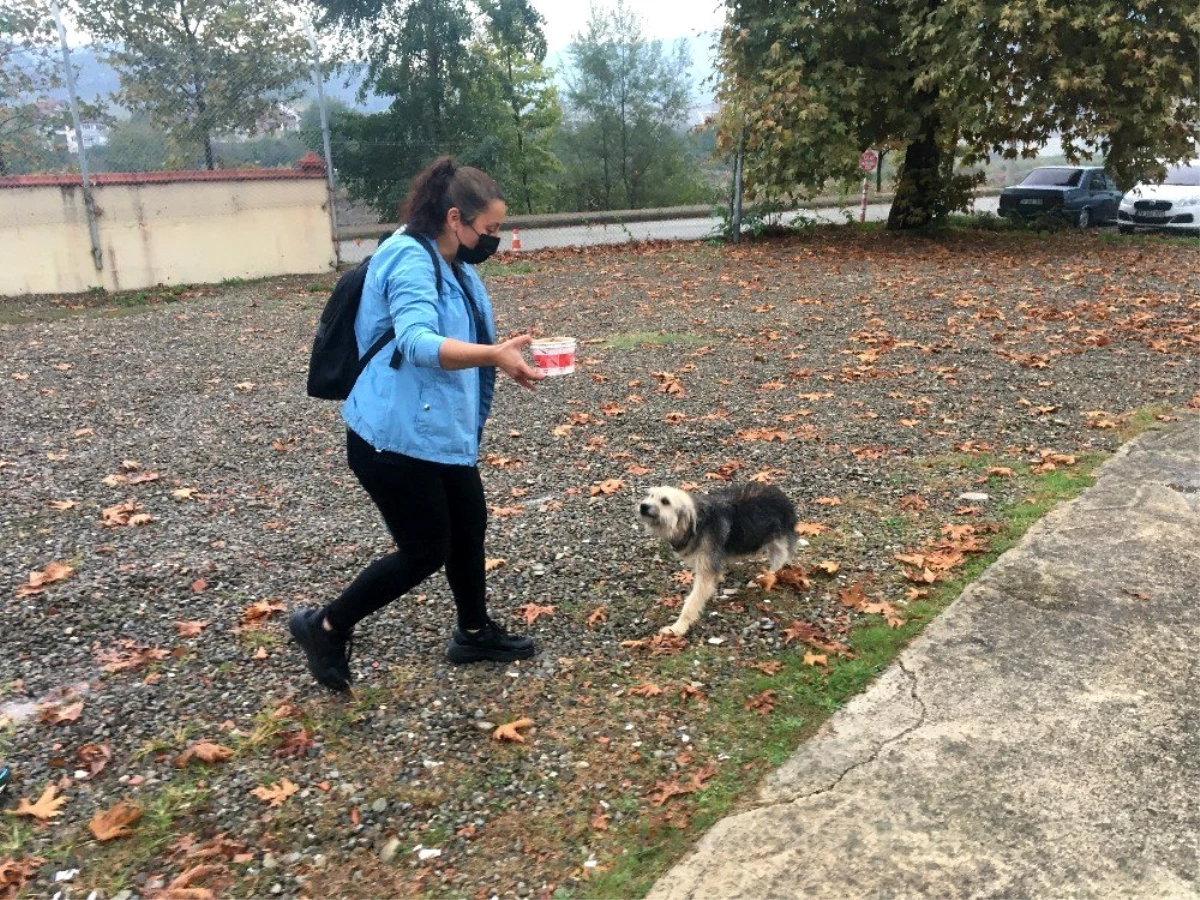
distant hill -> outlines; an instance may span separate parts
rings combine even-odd
[[[101,60],[99,51],[91,48],[80,47],[71,50],[72,64],[76,72],[76,89],[80,99],[87,102],[110,101],[111,96],[119,90],[120,80],[116,70]],[[385,98],[370,94],[360,104],[356,98],[363,81],[363,65],[343,74],[326,74],[324,86],[325,95],[365,112],[378,112],[387,108],[389,101]],[[297,103],[302,107],[315,100],[316,92],[310,81],[304,81],[305,99]],[[49,92],[49,96],[55,99],[67,100],[67,91],[65,86]]]
[[[88,102],[107,101],[119,90],[120,80],[117,71],[101,60],[99,49],[90,47],[78,47],[71,50],[72,63],[76,71],[76,88],[81,99]],[[714,90],[712,79],[715,72],[715,51],[709,39],[681,38],[687,46],[692,62],[691,74],[693,87],[692,121],[701,121],[714,108]],[[325,95],[361,111],[371,113],[385,110],[389,104],[388,98],[369,93],[360,103],[357,96],[364,79],[365,64],[360,64],[342,73],[327,73],[324,85]],[[569,52],[565,48],[549,53],[546,63],[554,69],[559,87],[565,87],[564,73],[570,63]],[[297,105],[304,106],[315,100],[316,92],[309,82],[304,82],[305,99]],[[63,100],[67,98],[66,87],[49,92],[50,97]],[[675,40],[662,42],[669,48],[674,46]]]

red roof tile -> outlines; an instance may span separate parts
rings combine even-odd
[[[323,169],[306,168],[302,169],[264,169],[177,171],[130,173],[98,173],[91,176],[93,186],[116,185],[161,184],[192,182],[216,182],[231,181],[320,179],[325,177]],[[83,184],[79,174],[51,174],[47,175],[25,175],[0,177],[0,189],[47,186],[74,187]]]

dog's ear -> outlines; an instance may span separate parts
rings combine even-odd
[[[677,504],[675,515],[676,515],[677,530],[681,536],[689,536],[694,532],[696,521],[696,512],[694,503],[689,496],[686,502]]]

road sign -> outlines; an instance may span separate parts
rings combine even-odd
[[[864,151],[860,158],[860,168],[866,172],[871,172],[875,170],[878,164],[878,156],[875,151],[869,149]]]

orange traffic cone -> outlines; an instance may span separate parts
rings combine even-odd
[[[522,250],[521,241],[518,229],[513,229],[511,244],[511,252],[519,252]]]

